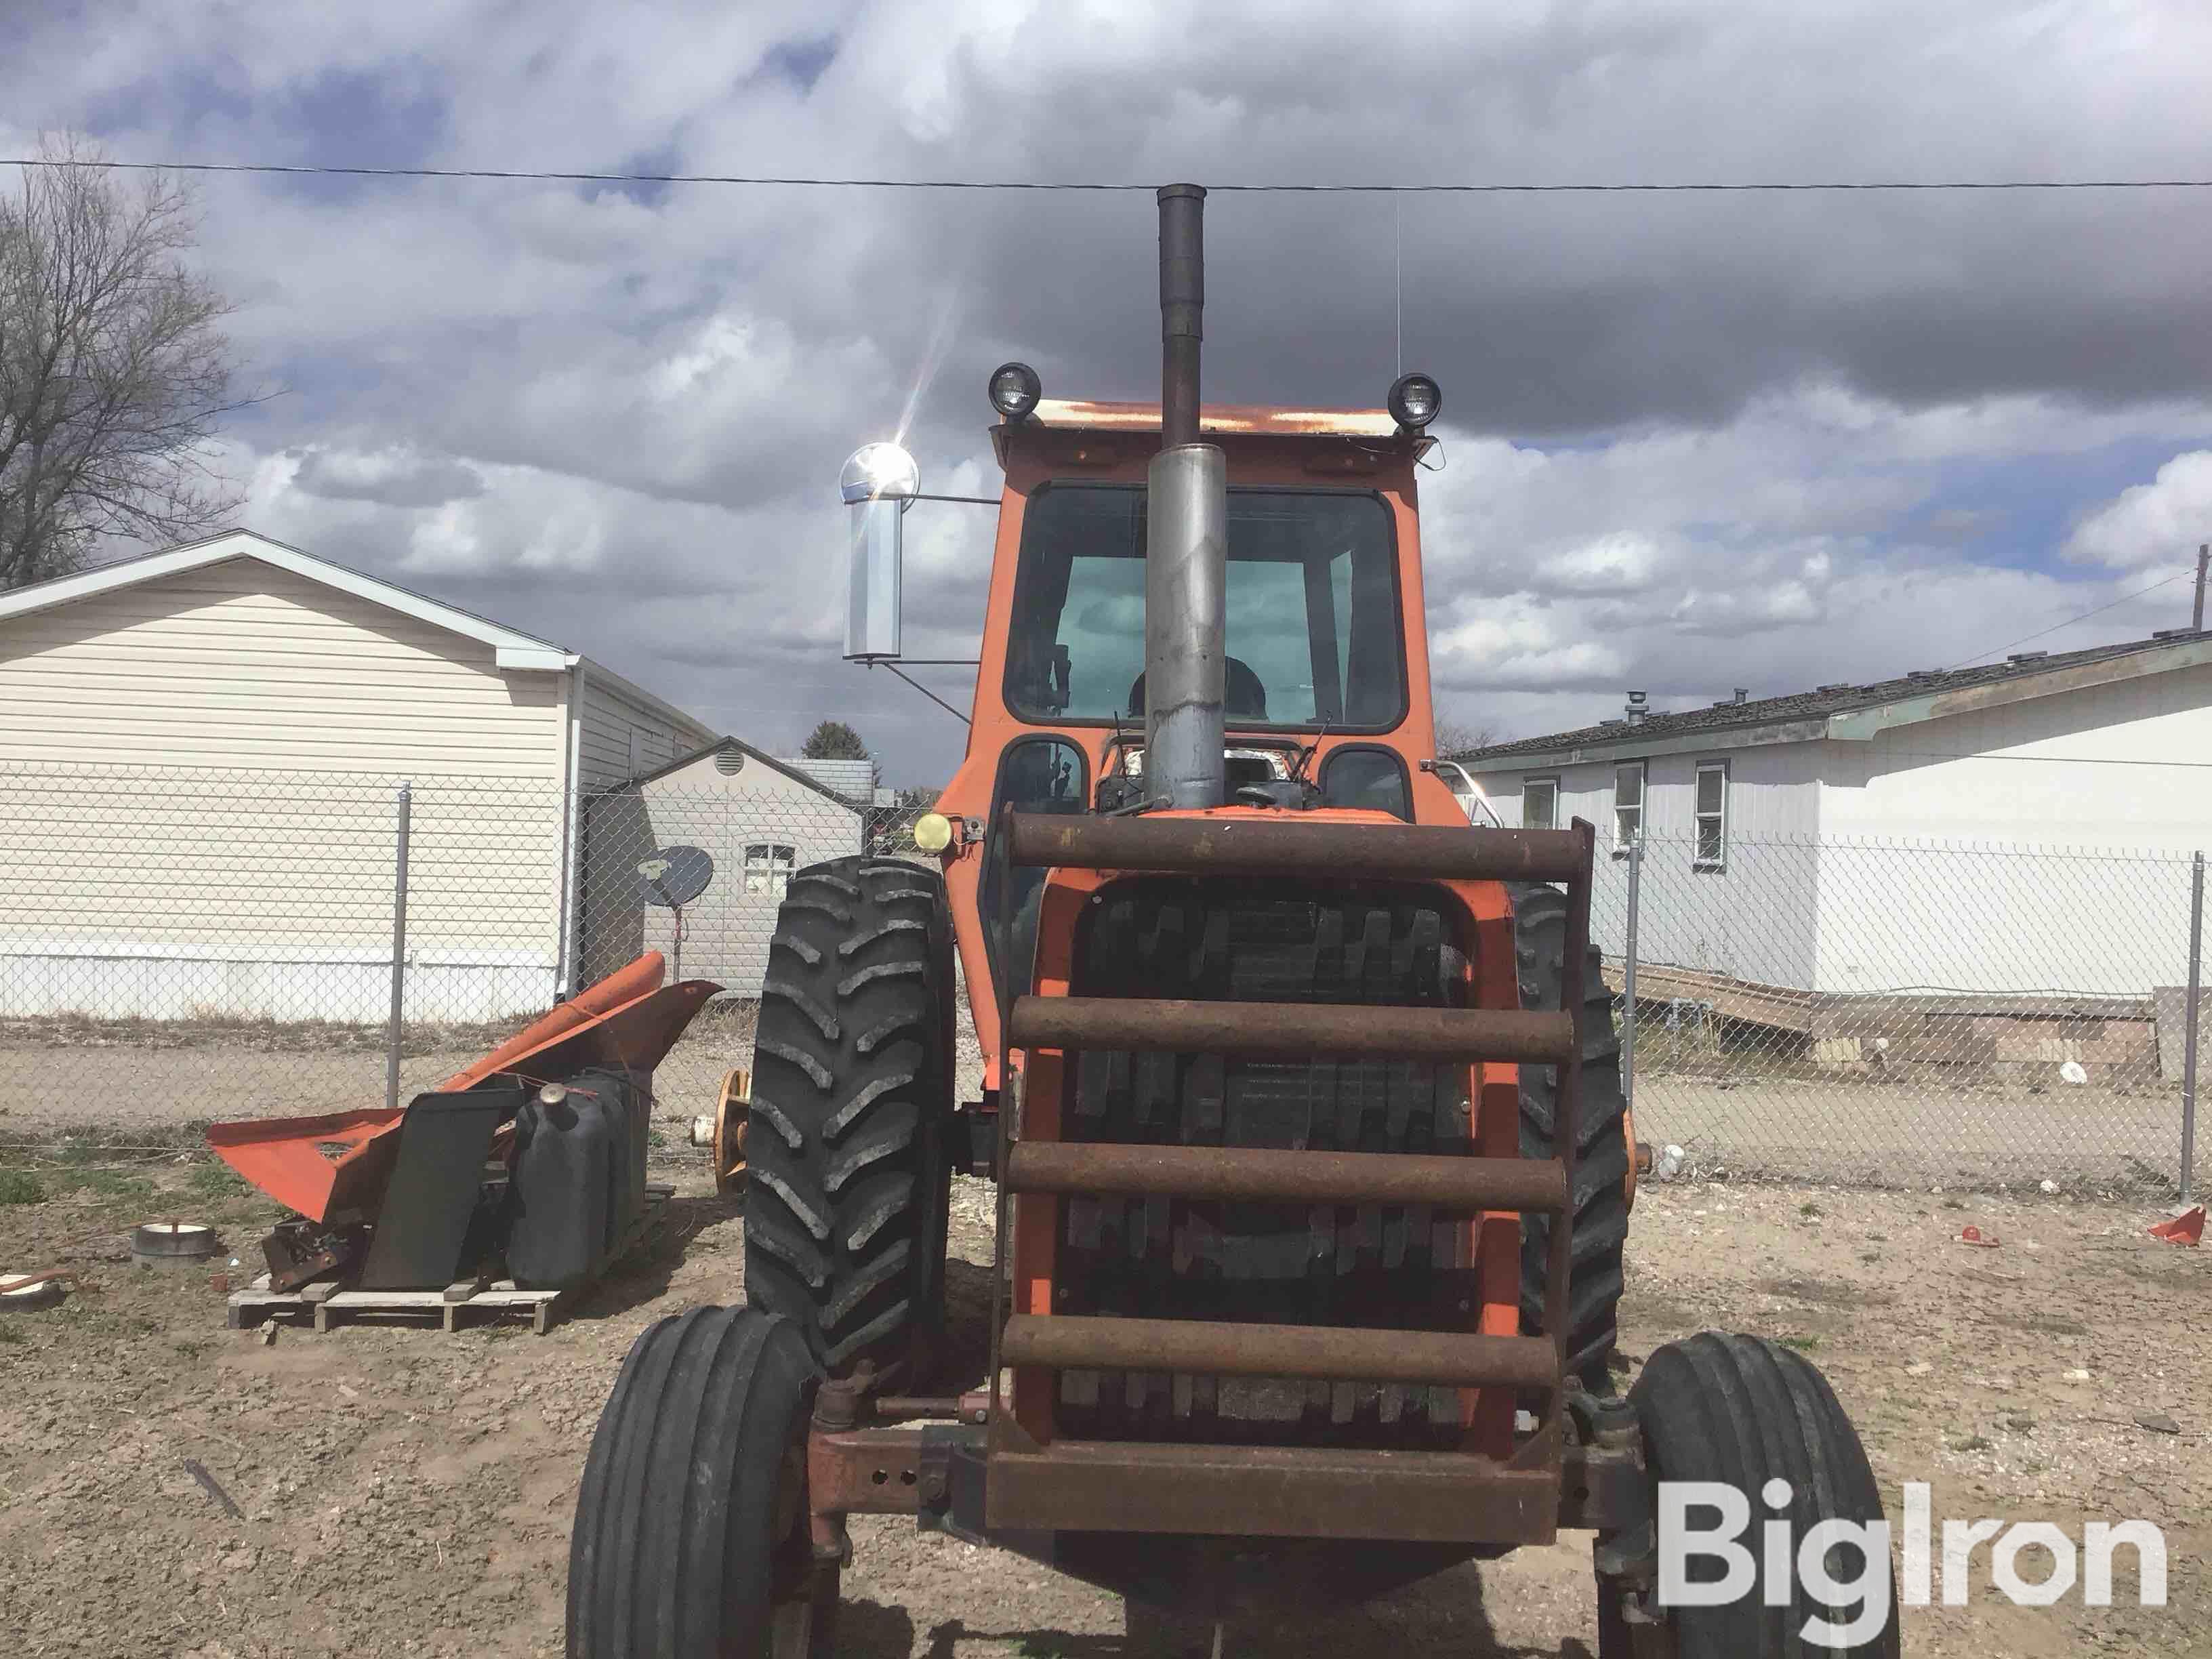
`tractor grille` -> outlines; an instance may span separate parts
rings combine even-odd
[[[1292,1206],[1182,1199],[1073,1196],[1066,1200],[1058,1312],[1267,1323],[1461,1329],[1475,1299],[1463,1224],[1419,1206]],[[1271,879],[1162,878],[1122,879],[1104,889],[1078,938],[1072,995],[1430,1007],[1460,1004],[1464,957],[1432,888],[1380,883],[1324,886]],[[1404,1153],[1469,1153],[1472,1123],[1465,1066],[1371,1060],[1249,1060],[1191,1054],[1085,1052],[1062,1129],[1066,1140]],[[1459,1434],[1459,1396],[1451,1389],[1071,1370],[1061,1373],[1060,1414],[1064,1431],[1091,1438],[1172,1438],[1399,1447],[1453,1443]]]

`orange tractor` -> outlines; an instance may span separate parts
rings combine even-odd
[[[967,757],[915,835],[930,863],[868,855],[814,866],[791,878],[763,985],[749,1126],[745,1308],[694,1310],[650,1328],[630,1351],[593,1439],[573,1531],[568,1650],[580,1656],[829,1655],[850,1514],[912,1513],[922,1528],[1014,1550],[1133,1599],[1212,1619],[1378,1595],[1456,1563],[1592,1528],[1603,1659],[1790,1655],[1816,1617],[1870,1654],[1897,1650],[1887,1548],[1863,1540],[1881,1505],[1856,1434],[1803,1358],[1751,1338],[1705,1334],[1658,1351],[1626,1396],[1614,1391],[1616,1319],[1633,1174],[1610,1001],[1588,933],[1594,832],[1474,827],[1434,768],[1416,479],[1441,397],[1424,376],[1401,379],[1382,411],[1200,408],[1201,189],[1161,191],[1162,406],[1051,402],[1021,363],[990,379],[1004,486]],[[854,537],[848,657],[896,662],[900,518],[921,492],[903,454],[878,445],[847,469]],[[1670,1586],[1666,1483],[1696,1481],[1808,1546],[1821,1573],[1728,1598],[1722,1553],[1691,1554]],[[997,1176],[998,1230],[988,1328],[963,1344],[945,1317],[950,1182],[963,1168]],[[986,1061],[980,1103],[955,1089],[956,952]]]

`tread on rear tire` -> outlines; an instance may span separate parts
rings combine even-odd
[[[1569,1367],[1594,1394],[1613,1392],[1607,1362],[1618,1341],[1617,1311],[1624,1285],[1623,1256],[1627,1233],[1629,1157],[1623,1120],[1626,1107],[1611,994],[1601,975],[1601,953],[1592,945],[1585,956],[1582,1063],[1569,1288]],[[1540,884],[1507,884],[1513,916],[1521,1005],[1525,1009],[1554,1011],[1560,1007],[1565,941],[1566,900],[1557,889]],[[1521,1066],[1521,1152],[1526,1158],[1549,1159],[1555,1156],[1556,1067]],[[1523,1333],[1542,1334],[1552,1218],[1530,1212],[1522,1223],[1521,1308]]]
[[[826,1370],[842,1376],[869,1360],[886,1379],[921,1372],[941,1330],[952,1121],[951,1005],[954,998],[950,915],[939,873],[902,860],[861,855],[812,865],[792,876],[773,936],[758,1018],[748,1139],[745,1287],[749,1303],[793,1319]]]
[[[796,1327],[775,1316],[743,1307],[696,1309],[653,1324],[633,1344],[595,1431],[577,1499],[569,1561],[566,1650],[570,1659],[825,1659],[832,1650],[837,1574],[814,1565],[805,1491],[805,1441],[818,1371]]]

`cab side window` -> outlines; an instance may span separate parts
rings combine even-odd
[[[1324,805],[1333,807],[1352,807],[1383,811],[1411,822],[1410,784],[1402,762],[1392,750],[1369,747],[1343,747],[1334,751],[1323,767],[1320,780]]]
[[[995,825],[1006,807],[1026,813],[1081,814],[1088,809],[1088,774],[1085,753],[1076,744],[1065,738],[1024,736],[1009,744],[1002,755],[994,794],[991,821]],[[1038,911],[1046,870],[1019,866],[1008,872],[1005,896],[1013,910],[1006,930],[1010,962],[993,961],[994,975],[1012,974],[1017,990],[1026,990],[1031,975]],[[988,882],[978,894],[987,940],[996,937],[999,918],[992,913],[993,894]]]

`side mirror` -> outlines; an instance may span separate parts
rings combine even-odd
[[[918,469],[911,457],[896,443],[866,445],[848,460],[841,477],[841,495],[853,515],[848,573],[848,615],[844,656],[848,660],[896,659],[902,653],[902,517],[919,489]]]

